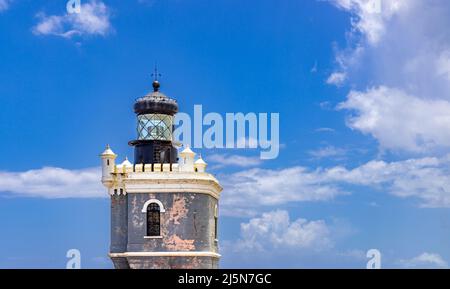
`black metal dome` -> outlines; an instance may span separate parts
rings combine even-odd
[[[134,105],[134,109],[135,113],[139,115],[143,114],[154,113],[158,113],[170,115],[175,115],[178,111],[178,105],[175,99],[171,99],[159,91],[160,86],[159,82],[155,80],[153,83],[153,87],[154,91],[148,94],[143,97],[137,99]]]

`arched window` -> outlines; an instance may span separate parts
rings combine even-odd
[[[156,203],[150,203],[147,207],[147,236],[160,236],[160,210],[161,212],[160,206]]]

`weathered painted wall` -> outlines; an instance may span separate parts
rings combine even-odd
[[[128,222],[128,200],[127,196],[121,195],[111,195],[111,238],[110,253],[119,253],[126,252],[127,248],[128,228],[127,230]]]
[[[207,194],[191,193],[129,193],[125,196],[113,196],[111,208],[112,237],[111,244],[111,252],[186,252],[190,251],[201,252],[218,252],[218,245],[214,235],[214,218],[217,199]],[[172,257],[127,257],[130,268],[218,268],[218,258],[201,256],[191,257],[182,256]],[[146,238],[146,213],[142,212],[145,202],[151,199],[157,199],[163,204],[165,211],[161,213],[161,238]],[[123,268],[122,260],[117,260],[114,266]],[[123,232],[128,232],[125,238]]]
[[[127,230],[128,224],[128,200],[127,196],[121,195],[111,195],[111,236],[110,253],[121,253],[126,252],[127,247],[128,229]],[[120,257],[118,258],[112,258],[113,263],[115,268],[125,269],[130,267],[126,259],[127,258]]]
[[[129,203],[128,212],[128,246],[127,250],[130,252],[149,251],[209,251],[216,252],[216,245],[214,241],[214,207],[216,204],[216,200],[208,195],[191,193],[158,193],[156,194],[128,194]],[[147,239],[143,237],[146,235],[146,213],[141,212],[145,202],[150,199],[156,199],[162,202],[166,211],[161,214],[161,239]]]
[[[203,269],[218,269],[218,259],[211,257],[144,257],[127,257],[131,269]]]

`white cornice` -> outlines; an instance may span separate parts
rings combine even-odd
[[[198,193],[211,195],[213,198],[219,199],[222,188],[215,177],[208,173],[188,172],[132,172],[126,173],[112,174],[112,180],[108,181],[104,180],[103,184],[111,189],[120,188],[124,188],[124,193],[177,193],[181,192],[188,193]]]
[[[113,253],[109,253],[110,258],[121,257],[207,257],[220,258],[221,256],[220,254],[213,252],[208,252],[190,251],[187,251],[183,252],[135,252]]]
[[[220,195],[220,191],[218,191],[216,187],[211,184],[205,183],[207,184],[177,183],[167,183],[153,184],[143,183],[139,184],[133,183],[126,183],[126,192],[129,193],[194,193],[207,194],[219,200]]]

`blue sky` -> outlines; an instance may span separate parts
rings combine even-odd
[[[76,248],[81,251],[82,266],[88,268],[111,268],[107,255],[109,242],[109,201],[98,176],[99,154],[108,142],[121,160],[133,153],[127,142],[135,138],[135,116],[132,110],[133,101],[151,89],[151,74],[156,60],[162,75],[162,91],[177,100],[181,111],[192,114],[194,104],[202,104],[204,112],[256,112],[279,113],[281,152],[276,160],[261,161],[257,150],[220,149],[200,151],[224,187],[221,201],[220,236],[223,268],[255,267],[280,268],[366,268],[368,250],[374,248],[382,253],[382,267],[447,267],[450,260],[450,181],[448,176],[450,165],[450,34],[448,30],[450,6],[446,1],[381,0],[380,10],[374,11],[365,0],[296,1],[191,1],[169,0],[94,1],[82,0],[82,12],[79,16],[66,14],[66,1],[0,0],[0,153],[0,225],[3,229],[0,240],[0,268],[65,268],[67,249]]]

